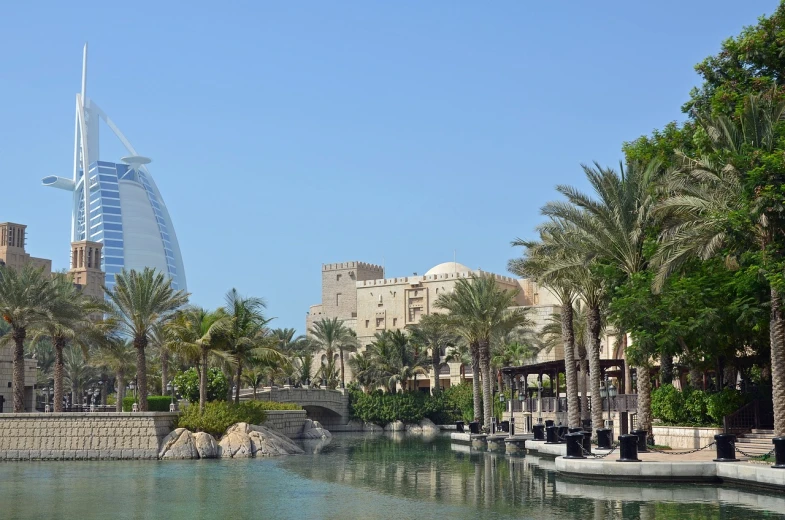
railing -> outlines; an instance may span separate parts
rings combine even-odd
[[[637,394],[621,394],[610,398],[610,411],[617,412],[628,412],[633,413],[637,412]],[[542,412],[551,413],[566,412],[568,408],[566,397],[542,397]],[[532,398],[525,398],[522,402],[516,399],[512,401],[512,412],[527,412],[534,413],[538,412],[538,399],[534,397]],[[608,411],[609,401],[608,397],[602,400],[602,411]],[[589,408],[591,411],[591,397],[588,397]]]
[[[730,414],[723,417],[723,428],[725,433],[731,433],[735,434],[748,433],[755,428],[760,428],[760,404],[758,400],[755,400],[743,406]]]
[[[90,412],[103,413],[116,412],[116,405],[97,405],[93,406],[89,405],[71,405],[63,408],[63,413],[72,412]],[[41,405],[38,403],[36,407],[36,412],[45,412],[45,405]],[[54,405],[50,403],[49,408],[50,412],[54,412]]]

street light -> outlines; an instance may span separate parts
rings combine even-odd
[[[542,424],[542,393],[543,389],[541,380],[538,380],[537,384],[538,392],[538,423]]]
[[[176,408],[175,407],[175,396],[176,386],[170,381],[171,382],[167,383],[166,389],[171,393],[170,412],[174,412]]]
[[[604,382],[604,388],[600,389],[601,398],[607,398],[608,408],[607,406],[608,416],[608,424],[612,429],[611,414],[611,399],[617,396],[618,392],[616,387],[612,384],[611,384],[609,379],[606,375]]]
[[[133,380],[129,383],[129,387],[131,391],[132,391],[134,396],[134,400],[136,400],[136,388],[137,386],[135,380]]]

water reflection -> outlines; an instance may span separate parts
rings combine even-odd
[[[750,518],[750,511],[756,511],[754,517],[765,511],[769,518],[785,518],[785,498],[715,486],[687,486],[627,485],[623,483],[586,483],[564,479],[554,473],[554,459],[529,456],[514,456],[474,450],[465,445],[453,444],[444,436],[426,438],[398,433],[385,435],[335,436],[331,445],[323,450],[323,456],[329,456],[330,464],[324,464],[293,458],[283,461],[281,467],[306,478],[363,488],[379,493],[464,507],[511,517],[520,516],[545,519],[615,519]]]

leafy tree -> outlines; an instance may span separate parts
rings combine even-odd
[[[135,367],[135,355],[132,343],[115,336],[110,336],[104,341],[98,344],[98,350],[91,359],[91,363],[95,366],[99,366],[106,367],[114,373],[116,378],[115,389],[116,387],[116,411],[121,413],[125,389],[126,377],[134,371]]]
[[[345,326],[344,322],[336,318],[324,318],[314,324],[310,331],[313,340],[318,347],[324,351],[327,358],[327,363],[322,365],[322,377],[324,377],[324,367],[334,364],[334,355],[337,351],[340,361],[340,376],[341,384],[345,387],[344,354],[344,350],[356,350],[357,345],[356,341],[356,337],[349,328]],[[330,373],[335,372],[335,369],[330,369]]]
[[[445,355],[447,348],[456,344],[458,338],[449,329],[445,321],[439,318],[439,315],[429,315],[423,317],[417,325],[413,326],[410,330],[413,341],[431,352],[431,372],[434,378],[434,383],[431,387],[431,393],[436,394],[441,390],[439,377],[442,364],[442,357]]]
[[[178,393],[185,399],[192,403],[200,402],[201,396],[201,382],[202,378],[196,368],[190,368],[175,375],[173,380],[175,385],[178,389]],[[224,400],[227,392],[228,381],[222,371],[216,367],[211,367],[207,371],[206,399],[207,403],[218,400]]]

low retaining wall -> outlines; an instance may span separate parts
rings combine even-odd
[[[267,420],[262,424],[275,429],[290,438],[299,438],[303,430],[304,421],[308,418],[306,410],[278,410],[274,411],[267,411]]]
[[[172,430],[177,413],[147,412],[132,413],[46,413],[0,414],[0,460],[60,460],[83,459],[157,459],[161,442]]]
[[[714,441],[714,435],[723,433],[723,428],[717,428],[686,427],[670,426],[655,426],[653,429],[653,434],[656,444],[661,445],[668,446],[675,449],[695,449],[703,447]]]

